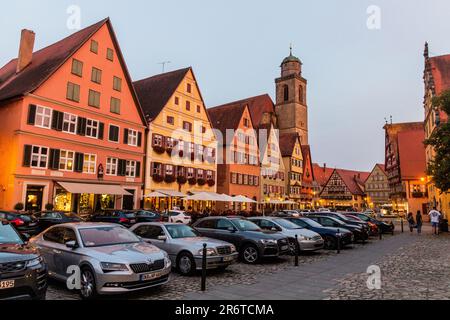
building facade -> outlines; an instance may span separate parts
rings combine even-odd
[[[84,213],[117,208],[132,209],[140,207],[143,180],[142,171],[146,122],[132,86],[130,77],[109,19],[105,19],[39,51],[33,52],[35,34],[30,31],[22,31],[19,55],[0,70],[0,115],[2,122],[0,129],[0,153],[6,156],[0,174],[0,209],[10,210],[21,202],[27,211],[39,211],[53,204],[56,210]]]
[[[450,55],[446,55],[434,57],[429,57],[428,44],[426,44],[424,55],[425,59],[424,82],[425,86],[424,109],[425,119],[424,117],[425,135],[425,139],[429,139],[439,125],[448,121],[448,115],[441,110],[434,108],[432,104],[433,98],[440,95],[444,91],[450,89]],[[449,190],[443,191],[436,188],[431,178],[427,178],[428,204],[429,209],[435,207],[443,213],[444,217],[448,218],[450,214],[450,197]],[[426,164],[430,163],[434,158],[434,149],[430,146],[426,146]]]
[[[147,142],[147,148],[145,196],[155,191],[165,194],[168,198],[145,197],[145,208],[166,209],[176,206],[199,210],[212,205],[199,202],[182,203],[181,197],[188,193],[205,192],[216,192],[217,184],[216,156],[217,150],[217,143],[199,87],[192,68],[187,68],[136,81],[134,85],[141,105],[149,124]]]
[[[279,139],[280,141],[280,147],[284,165],[286,172],[286,192],[289,199],[290,200],[297,203],[297,207],[301,207],[302,203],[302,192],[303,170],[304,159],[303,158],[302,149],[298,133],[286,133],[280,135]]]
[[[381,209],[382,207],[390,204],[390,200],[389,196],[390,192],[389,183],[384,164],[376,164],[369,176],[365,182],[365,192],[367,196],[367,200],[368,204],[371,209]]]

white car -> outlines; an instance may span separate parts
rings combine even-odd
[[[192,220],[191,216],[184,211],[180,210],[172,210],[168,212],[168,222],[171,223],[176,223],[189,224],[193,221]]]
[[[320,212],[331,212],[331,210],[326,208],[321,208],[317,211]]]

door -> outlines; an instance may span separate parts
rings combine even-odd
[[[56,277],[61,278],[60,274],[61,270],[61,264],[62,244],[64,240],[64,228],[58,227],[54,227],[46,232],[43,236],[43,240],[39,240],[37,243],[41,253],[43,256],[45,261],[48,266],[49,272],[52,275]]]
[[[236,227],[228,220],[226,219],[219,219],[217,220],[216,231],[216,237],[217,239],[232,243],[236,245],[236,247],[239,241],[237,239],[238,237],[236,233],[237,231]]]
[[[66,279],[69,275],[67,271],[70,266],[79,266],[80,260],[80,256],[77,251],[79,250],[66,247],[66,243],[70,241],[75,241],[78,245],[79,242],[76,236],[75,230],[71,228],[63,228],[64,232],[63,233],[63,239],[61,244],[60,265],[57,269],[57,271],[60,275]]]
[[[26,197],[26,202],[25,207],[26,211],[30,211],[34,212],[42,210],[43,195],[44,191],[44,186],[27,186]]]
[[[127,192],[131,193],[131,195],[124,195],[123,198],[123,202],[122,206],[123,210],[134,210],[135,203],[134,198],[135,200],[135,192],[137,191],[130,189],[126,189]]]

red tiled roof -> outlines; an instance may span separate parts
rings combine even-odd
[[[438,95],[444,91],[450,88],[450,55],[443,55],[429,58],[429,61],[434,81],[436,95]]]
[[[376,164],[376,166],[377,166],[384,172],[386,172],[385,168],[385,164]]]
[[[106,23],[110,20],[108,18],[75,33],[58,42],[33,53],[32,62],[22,71],[16,74],[17,59],[13,59],[0,70],[0,101],[2,101],[21,96],[34,91],[45,81],[68,59]]]
[[[314,166],[312,162],[312,160],[311,149],[309,145],[302,145],[301,147],[303,158],[303,163],[304,173],[303,180],[305,183],[305,187],[308,183],[308,182],[312,183],[315,179],[315,175]],[[311,172],[307,172],[308,168],[310,168]],[[308,178],[307,173],[311,173],[309,177]],[[308,158],[309,159],[309,163],[307,163]]]
[[[357,171],[342,169],[336,169],[337,173],[339,174],[351,193],[354,195],[363,195],[364,193],[364,182],[366,181],[370,174],[370,172],[365,172]]]
[[[426,168],[425,147],[423,143],[425,136],[423,129],[415,130],[402,131],[398,133],[398,147],[400,167],[400,171],[403,179],[419,179],[426,175]]]
[[[208,109],[207,110],[211,123],[212,127],[221,131],[225,142],[226,138],[226,133],[227,129],[235,130],[239,128],[239,124],[246,106],[244,105],[225,105]]]
[[[279,144],[281,153],[283,157],[291,157],[293,153],[296,143],[299,142],[299,137],[298,133],[283,133],[285,134],[280,134],[279,139]]]
[[[320,186],[325,186],[326,184],[329,180],[331,176],[334,171],[334,169],[326,167],[326,168],[320,166],[319,164],[315,163],[313,165],[313,171],[315,179]]]
[[[191,68],[190,67],[158,75],[137,81],[133,83],[135,89],[146,117],[151,120],[156,118],[171,98],[182,81]]]

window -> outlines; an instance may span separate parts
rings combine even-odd
[[[80,77],[82,77],[83,62],[79,61],[80,60],[73,59],[72,62],[72,71],[71,69],[72,74],[76,75]]]
[[[179,97],[175,97],[175,105],[179,105],[180,101],[179,103]]]
[[[185,131],[192,132],[192,123],[185,121],[183,123],[183,128]]]
[[[75,154],[73,151],[61,150],[60,152],[60,156],[59,169],[65,171],[73,171],[74,159]]]
[[[106,175],[110,175],[114,176],[117,175],[118,159],[116,158],[107,158],[106,169]]]
[[[113,79],[113,90],[121,92],[122,90],[122,79],[118,77],[114,76]]]
[[[36,107],[36,112],[35,125],[39,127],[46,128],[50,129],[51,121],[52,109],[40,106]]]
[[[237,174],[235,173],[231,173],[231,183],[233,184],[237,184]]]
[[[32,146],[31,161],[31,167],[34,168],[47,168],[48,155],[49,151],[47,147]]]
[[[174,171],[174,166],[172,165],[166,165],[165,168],[165,175],[168,176],[173,176],[175,172]]]
[[[168,116],[167,119],[167,123],[171,125],[174,125],[175,119],[174,121],[174,117],[170,116]]]
[[[191,109],[191,105],[190,101],[186,101],[186,111],[190,111]]]
[[[244,185],[248,185],[249,184],[248,175],[244,175],[243,178],[243,183]]]
[[[138,144],[138,132],[135,130],[129,129],[128,134],[128,145],[133,146],[137,146]]]
[[[119,127],[114,125],[110,125],[109,130],[109,141],[115,142],[119,142],[119,133],[120,129]]]
[[[152,166],[152,175],[159,175],[159,177],[162,173],[162,164],[160,163],[153,163]]]
[[[213,175],[213,171],[209,170],[206,172],[207,180],[212,180],[214,179]]]
[[[284,94],[284,101],[288,101],[289,99],[289,87],[286,85],[285,84],[283,88]]]
[[[304,100],[304,91],[302,86],[299,86],[299,102],[303,104]]]
[[[83,173],[91,174],[95,174],[96,170],[96,155],[94,154],[84,154],[84,160],[83,169]]]
[[[243,183],[243,175],[242,174],[238,174],[238,184],[242,185]]]
[[[87,119],[86,124],[86,135],[87,137],[98,138],[98,136],[99,122],[95,120],[89,119]]]
[[[91,43],[90,47],[90,51],[96,54],[98,54],[98,42],[94,40],[92,40]]]
[[[201,106],[197,105],[197,113],[201,113]]]
[[[204,179],[204,170],[202,169],[198,169],[197,172],[197,178],[200,179]]]
[[[188,83],[187,86],[187,92],[190,93],[192,92],[192,85]]]
[[[114,60],[114,50],[110,48],[107,48],[107,54],[106,56],[107,60],[112,61]]]
[[[121,104],[121,100],[113,97],[111,97],[110,110],[111,112],[116,114],[120,114]]]
[[[194,168],[188,168],[187,171],[187,178],[194,178],[194,174],[195,172]]]
[[[93,67],[92,70],[91,77],[91,81],[98,84],[101,84],[102,71],[100,69]]]
[[[76,84],[69,82],[68,81],[66,98],[71,101],[78,102],[80,101],[80,86]]]
[[[136,177],[136,161],[130,160],[132,161],[126,161],[126,176],[128,177],[132,177],[132,178]],[[173,167],[172,168],[173,170]]]
[[[100,92],[95,91],[90,89],[89,91],[88,104],[90,106],[98,108],[100,107]]]
[[[158,135],[154,134],[153,137],[152,146],[159,147],[163,147],[163,137],[160,135]]]
[[[72,114],[66,113],[64,113],[63,120],[63,126],[62,131],[68,133],[75,134],[76,132],[77,120],[77,116]]]
[[[244,118],[243,122],[244,120],[244,127],[249,128],[250,126],[250,122],[248,118]]]

